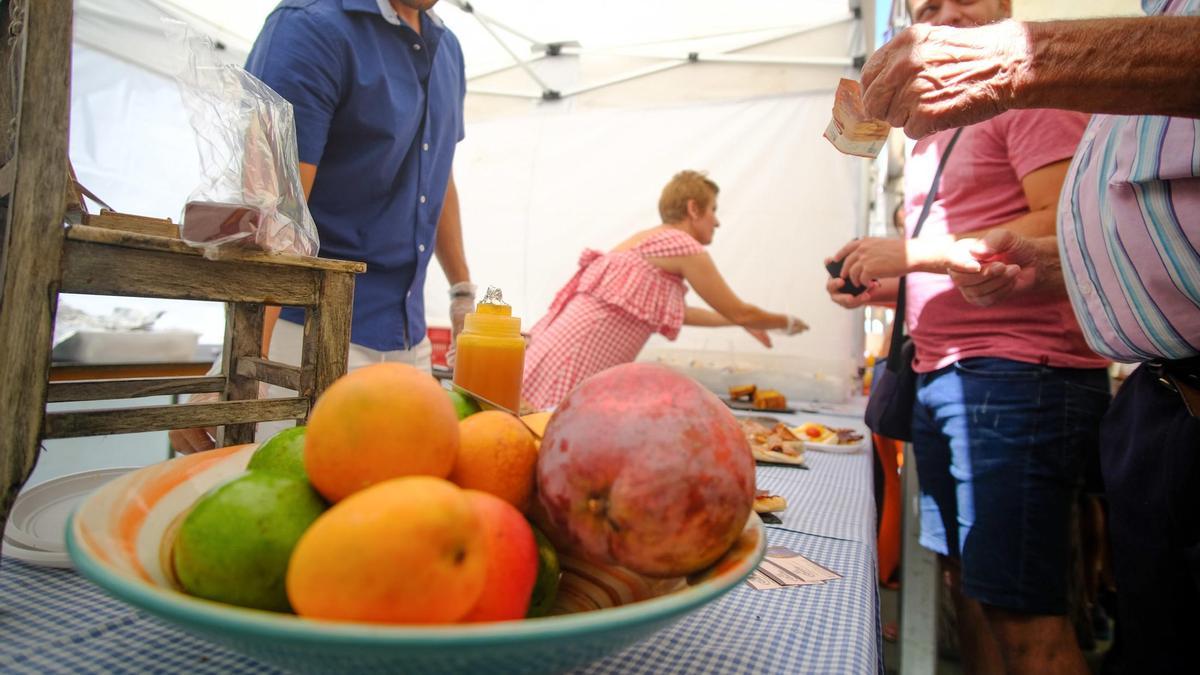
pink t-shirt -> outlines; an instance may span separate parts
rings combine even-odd
[[[1107,362],[1088,348],[1066,295],[1024,294],[986,308],[967,303],[946,275],[915,273],[908,275],[906,324],[916,346],[915,371],[932,372],[964,358],[987,356],[1059,367],[1088,368],[1105,366]],[[1089,118],[1084,114],[1046,110],[1013,110],[964,130],[943,172],[940,188],[920,237],[975,231],[1014,220],[1030,210],[1020,182],[1030,173],[1045,166],[1072,158]],[[918,141],[905,170],[906,229],[911,238],[940,158],[954,132],[949,130]]]

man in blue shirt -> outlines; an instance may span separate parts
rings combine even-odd
[[[424,314],[424,284],[429,260],[435,255],[451,286],[451,316],[455,334],[474,301],[464,252],[457,194],[451,172],[456,143],[464,137],[463,104],[466,89],[463,55],[457,39],[429,10],[438,0],[283,0],[266,20],[245,67],[293,105],[302,183],[319,233],[321,257],[367,262],[367,271],[356,278],[351,330],[350,368],[380,361],[401,361],[429,371],[431,354]],[[269,353],[273,360],[298,364],[304,312],[299,308],[283,308],[278,321],[268,313]],[[172,432],[172,443],[181,453],[213,447],[204,430]]]

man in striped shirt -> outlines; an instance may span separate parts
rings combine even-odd
[[[984,266],[978,274],[952,274],[964,297],[980,305],[1020,301],[1023,292],[1064,288],[1091,347],[1105,357],[1142,364],[1122,388],[1105,420],[1100,457],[1110,505],[1112,546],[1118,587],[1124,660],[1139,672],[1179,672],[1195,668],[1193,640],[1200,630],[1200,208],[1200,0],[1142,0],[1149,17],[1026,24],[1011,22],[964,30],[913,27],[882,48],[863,69],[867,110],[916,138],[944,128],[973,124],[1013,108],[1059,108],[1096,113],[1077,151],[1058,207],[1058,237],[1026,238],[1009,231],[992,232],[974,244],[973,252]]]

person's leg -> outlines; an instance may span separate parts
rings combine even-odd
[[[956,615],[958,640],[963,662],[967,667],[967,672],[980,675],[1001,675],[1004,671],[1004,663],[999,643],[994,634],[981,604],[963,593],[961,565],[959,560],[938,556],[944,584],[950,593]]]
[[[951,454],[951,437],[947,432],[947,408],[961,408],[961,389],[955,380],[952,366],[932,373],[920,375],[918,379],[917,399],[913,415],[913,451],[921,493],[919,499],[921,518],[920,544],[939,554],[939,569],[955,609],[955,625],[961,659],[966,672],[984,674],[1003,673],[1003,666],[998,647],[978,603],[964,596],[961,582],[958,484],[961,478],[954,472]]]
[[[979,358],[964,360],[941,383],[948,390],[936,415],[950,441],[952,472],[957,479],[958,527],[961,544],[963,593],[981,604],[984,616],[999,646],[1007,670],[1014,672],[1086,672],[1086,666],[1066,614],[1070,515],[1081,480],[1080,446],[1095,442],[1099,421],[1108,402],[1106,374],[1101,370],[1085,371],[1055,369],[1001,359]]]
[[[1200,421],[1189,416],[1178,395],[1158,382],[1158,376],[1142,365],[1123,385],[1102,428],[1101,460],[1109,508],[1109,528],[1118,599],[1121,663],[1140,672],[1194,672],[1196,665],[1194,641],[1200,630],[1200,494]]]
[[[396,350],[382,353],[382,361],[400,363],[409,365],[428,374],[432,374],[432,342],[427,337],[407,350]]]

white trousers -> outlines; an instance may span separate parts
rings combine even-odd
[[[427,373],[432,373],[432,345],[427,336],[421,342],[406,350],[379,351],[355,344],[349,346],[347,372],[372,364],[389,362],[407,364]],[[280,319],[275,325],[269,348],[268,358],[273,361],[298,366],[301,360],[303,325]],[[255,439],[260,442],[280,431],[295,425],[293,420],[258,423]],[[270,398],[295,396],[296,392],[272,385],[267,388],[266,396]]]

